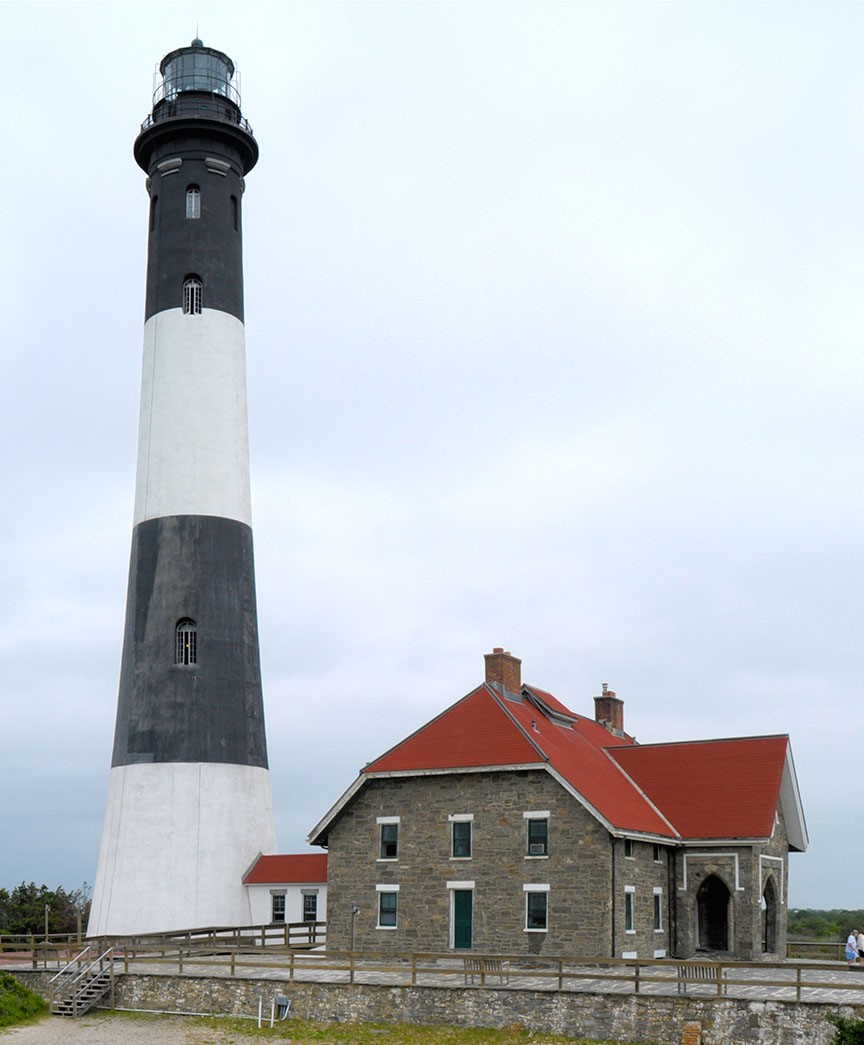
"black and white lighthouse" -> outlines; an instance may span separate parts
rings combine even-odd
[[[276,851],[262,700],[251,524],[245,356],[241,222],[244,179],[258,159],[258,146],[242,114],[232,59],[197,40],[162,59],[152,110],[134,144],[134,158],[147,175],[149,210],[145,321],[135,510],[117,715],[108,800],[88,934],[125,934],[209,925],[239,925],[251,921],[241,877],[258,854]]]

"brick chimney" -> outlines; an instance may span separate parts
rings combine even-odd
[[[623,701],[616,697],[615,692],[608,689],[607,683],[602,683],[602,695],[594,698],[595,704],[595,720],[611,731],[624,732]]]
[[[485,663],[485,680],[487,684],[495,685],[508,692],[518,694],[521,690],[521,660],[502,648],[497,646],[492,652],[484,655]]]

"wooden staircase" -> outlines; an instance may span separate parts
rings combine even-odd
[[[82,951],[51,979],[51,1010],[54,1015],[77,1017],[84,1014],[105,997],[111,988],[113,980],[113,948],[109,948],[93,960],[90,950]]]

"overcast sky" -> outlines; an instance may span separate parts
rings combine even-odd
[[[108,785],[132,522],[143,316],[147,197],[131,144],[150,109],[153,70],[163,55],[196,36],[235,58],[241,72],[243,108],[262,149],[244,198],[246,314],[253,506],[265,704],[280,849],[291,853],[366,763],[483,681],[483,653],[502,645],[523,659],[523,677],[588,716],[604,681],[625,700],[625,725],[642,743],[783,732],[790,734],[812,847],[790,859],[790,905],[862,907],[864,736],[862,637],[864,462],[864,4],[806,3],[0,3],[4,90],[0,272],[3,520],[0,524],[0,885],[93,883]]]

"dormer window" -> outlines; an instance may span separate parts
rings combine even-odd
[[[186,197],[186,219],[199,219],[201,215],[201,195],[199,187],[195,185],[191,185],[187,188]]]
[[[176,624],[175,635],[175,664],[185,666],[197,664],[197,624],[190,618],[183,618]]]
[[[201,280],[196,276],[189,275],[183,282],[183,313],[187,315],[200,315],[202,311],[203,301],[203,285]]]

